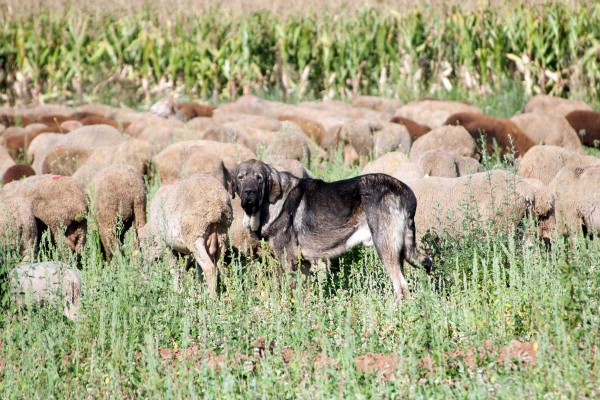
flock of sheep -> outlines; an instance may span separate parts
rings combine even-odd
[[[105,256],[109,259],[122,239],[115,235],[117,222],[134,229],[145,260],[172,256],[172,250],[192,255],[201,267],[211,293],[216,291],[216,273],[225,248],[251,254],[261,252],[260,242],[243,225],[243,213],[239,198],[233,200],[226,189],[236,163],[259,157],[276,168],[306,179],[341,146],[345,163],[368,162],[361,173],[385,173],[402,180],[415,192],[418,204],[415,220],[418,241],[427,233],[464,234],[466,219],[502,226],[515,226],[526,215],[536,218],[539,236],[550,243],[559,235],[600,232],[600,159],[586,154],[583,146],[597,146],[600,139],[600,116],[585,103],[540,95],[533,97],[522,112],[509,119],[485,116],[480,109],[465,102],[424,99],[406,104],[396,100],[367,96],[357,97],[352,104],[334,101],[310,102],[291,105],[246,95],[234,102],[217,107],[163,100],[146,112],[91,104],[74,109],[65,106],[49,105],[24,108],[0,108],[0,172],[3,186],[0,190],[0,231],[4,245],[18,247],[24,260],[11,284],[15,293],[31,292],[36,300],[57,298],[49,288],[54,287],[66,299],[65,316],[75,317],[81,284],[77,271],[61,263],[26,264],[35,260],[42,233],[48,231],[59,249],[81,253],[89,225],[98,231]],[[479,159],[483,151],[494,152],[494,141],[502,153],[513,158],[519,173],[500,170],[483,172]],[[146,179],[158,179],[162,185],[148,205],[146,197]],[[464,204],[470,205],[470,216],[463,212]],[[28,160],[32,165],[17,164],[15,160]],[[87,216],[91,214],[93,223],[88,225]]]

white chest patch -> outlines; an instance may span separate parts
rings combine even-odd
[[[346,251],[353,247],[361,243],[367,246],[373,246],[372,235],[370,229],[366,226],[362,226],[357,229],[346,241]]]
[[[258,212],[250,216],[249,216],[245,213],[244,212],[242,223],[243,227],[252,231],[258,231],[260,226],[260,211],[258,211]]]

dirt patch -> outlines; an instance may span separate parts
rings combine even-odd
[[[508,347],[496,348],[492,340],[488,340],[481,346],[476,348],[472,347],[460,348],[443,354],[443,361],[447,368],[458,368],[462,365],[470,370],[489,366],[491,362],[499,366],[504,366],[511,369],[516,369],[525,365],[537,363],[537,343],[513,341]],[[356,366],[361,373],[379,375],[386,381],[394,380],[398,367],[404,360],[393,354],[368,353],[355,359]],[[418,361],[417,366],[423,369],[423,377],[430,376],[439,367],[431,356],[425,356]]]
[[[173,364],[177,361],[180,362],[185,359],[193,363],[195,367],[199,368],[203,365],[207,365],[214,368],[218,369],[225,364],[225,356],[221,354],[217,354],[213,351],[209,350],[202,350],[197,346],[192,346],[185,349],[159,348],[159,354],[161,359],[164,363]]]
[[[379,375],[386,381],[391,381],[396,379],[396,373],[401,360],[396,354],[390,354],[368,353],[355,359],[355,361],[357,368],[360,372],[365,374],[374,373]]]

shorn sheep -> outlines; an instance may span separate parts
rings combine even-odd
[[[146,251],[145,258],[152,258],[166,248],[185,254],[191,254],[200,266],[207,282],[209,293],[215,294],[217,283],[217,267],[220,262],[220,258],[227,242],[227,233],[232,221],[233,215],[231,200],[228,192],[218,180],[211,176],[203,175],[193,175],[187,179],[162,186],[155,195],[150,204],[149,219],[140,236]]]
[[[81,279],[77,271],[66,264],[61,262],[42,262],[18,267],[11,274],[11,294],[18,307],[23,307],[33,303],[44,304],[62,305],[63,315],[72,320],[76,318],[79,310],[79,300],[81,292]]]
[[[115,164],[102,169],[92,180],[91,193],[93,208],[96,212],[96,220],[98,230],[106,258],[110,259],[118,244],[118,239],[115,233],[115,228],[120,217],[123,227],[123,232],[133,225],[137,234],[146,223],[146,192],[144,179],[138,170],[129,165],[121,164]]]

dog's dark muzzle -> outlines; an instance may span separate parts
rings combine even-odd
[[[245,190],[240,194],[241,201],[241,205],[243,209],[247,215],[251,215],[257,212],[259,208],[259,194],[257,190],[253,190]]]

